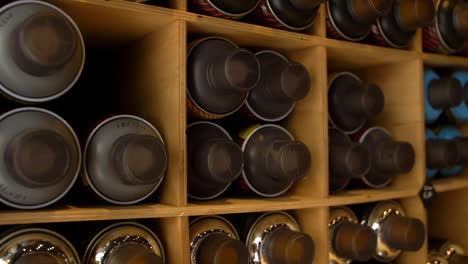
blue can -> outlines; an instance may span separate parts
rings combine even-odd
[[[458,122],[468,122],[468,90],[467,92],[468,86],[468,72],[466,71],[460,71],[453,74],[452,77],[458,80],[459,80],[462,85],[464,94],[463,98],[463,102],[457,106],[449,109],[449,115],[450,115]]]

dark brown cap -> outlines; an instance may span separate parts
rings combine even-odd
[[[462,86],[459,80],[451,77],[443,78],[432,80],[429,85],[428,96],[428,100],[432,107],[436,109],[444,109],[452,107],[459,105],[462,101],[463,97],[463,91]]]
[[[120,137],[114,144],[111,157],[117,173],[121,176],[122,180],[131,184],[140,185],[153,184],[158,182],[165,174],[168,162],[168,156],[164,144],[157,138],[151,135],[127,134],[127,135]]]
[[[297,180],[306,176],[310,169],[311,165],[311,154],[309,148],[304,143],[297,141],[288,141],[278,140],[270,144],[270,147],[267,153],[265,153],[267,158],[265,163],[266,169],[275,180],[282,181],[286,181]]]
[[[456,164],[468,165],[468,138],[466,137],[458,137],[454,139],[453,138],[453,142],[456,146],[458,155],[458,163]]]
[[[408,173],[413,168],[415,160],[415,153],[414,149],[410,143],[406,142],[402,142],[390,140],[385,140],[377,145],[375,152],[371,154],[374,155],[375,166],[381,171],[389,173]]]
[[[241,241],[234,239],[223,233],[212,233],[203,239],[198,250],[197,257],[198,263],[203,264],[249,264],[249,254],[247,248]]]
[[[223,60],[219,60],[210,67],[209,72],[210,79],[214,85],[220,89],[228,89],[241,92],[243,91],[247,91],[253,88],[260,78],[260,72],[259,63],[254,54],[247,50],[243,49],[238,49],[232,53]]]
[[[314,9],[322,3],[326,2],[328,0],[289,0],[293,6],[297,9],[305,11],[308,10],[312,10]]]
[[[343,106],[347,111],[356,115],[362,115],[368,118],[374,117],[383,111],[384,103],[384,96],[380,88],[375,85],[371,84],[363,86],[361,89],[356,89],[351,91],[344,100],[344,104]]]
[[[422,246],[425,240],[425,226],[421,220],[393,214],[383,221],[380,229],[382,235],[382,239],[386,244],[392,248],[401,250],[410,251],[415,251],[419,250]]]
[[[45,11],[34,14],[17,27],[16,32],[16,38],[13,39],[14,43],[12,46],[13,50],[13,57],[18,66],[23,70],[31,74],[41,76],[50,74],[53,71],[63,66],[71,60],[77,48],[76,44],[77,40],[76,32],[73,26],[66,17],[56,12]]]
[[[104,263],[107,264],[163,264],[162,257],[156,254],[151,248],[135,243],[126,243],[119,246],[115,249],[110,252],[108,257]]]
[[[16,136],[8,145],[5,155],[6,163],[10,171],[21,183],[31,187],[37,187],[50,186],[60,181],[67,173],[70,168],[70,158],[72,151],[72,146],[68,146],[63,137],[54,131],[46,130],[28,130]]]
[[[468,263],[468,256],[463,255],[453,254],[449,259],[449,264],[464,264]]]
[[[309,73],[306,67],[302,64],[294,62],[290,62],[282,71],[280,77],[279,85],[269,85],[272,87],[271,92],[273,96],[279,100],[283,100],[296,101],[300,100],[306,97],[310,89],[310,78]]]
[[[197,171],[197,175],[208,181],[224,184],[231,182],[239,176],[243,167],[243,152],[239,145],[230,140],[220,138],[220,139],[209,140],[201,143],[195,154],[195,162],[194,166]]]
[[[333,228],[331,240],[333,249],[338,257],[358,261],[368,261],[373,255],[377,246],[377,234],[369,227],[348,221],[341,221]]]
[[[458,2],[453,11],[453,21],[455,30],[458,35],[463,38],[468,38],[468,2],[464,1],[466,2]]]
[[[44,252],[33,252],[22,256],[13,263],[18,264],[65,264],[60,261],[56,258]]]
[[[396,14],[397,21],[401,29],[408,31],[413,31],[420,27],[429,26],[432,22],[435,16],[435,8],[433,0],[407,0],[403,1],[398,1],[397,13]]]
[[[370,156],[368,151],[362,144],[356,143],[352,143],[345,145],[335,145],[334,146],[332,142],[330,153],[330,163],[332,174],[336,174],[340,177],[353,178],[360,178],[368,172],[370,168]]]
[[[263,252],[265,252],[266,257],[271,263],[284,264],[299,264],[312,263],[315,255],[315,246],[311,237],[307,234],[293,231],[286,227],[279,227],[270,232],[265,239],[265,242]]]
[[[387,15],[391,11],[393,3],[393,0],[347,0],[348,8],[353,19],[359,23],[364,24],[373,24],[376,20],[379,17]]]
[[[441,169],[449,168],[457,164],[459,160],[458,150],[456,145],[453,141],[440,139],[430,139],[426,141],[426,164],[427,168],[440,170]]]

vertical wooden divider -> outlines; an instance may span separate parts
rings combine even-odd
[[[166,141],[169,157],[169,164],[167,174],[160,189],[160,203],[176,206],[182,206],[186,205],[185,162],[186,143],[185,131],[186,127],[185,92],[185,49],[185,22],[177,20],[142,39],[129,47],[126,56],[126,78],[128,82],[123,84],[133,91],[129,93],[126,108],[140,115],[158,127]]]
[[[286,54],[290,59],[298,61],[305,65],[309,70],[312,82],[310,91],[306,98],[298,102],[293,112],[286,120],[286,126],[296,138],[302,141],[308,146],[311,151],[312,157],[312,167],[308,176],[296,183],[291,191],[292,195],[297,196],[320,198],[324,198],[328,196],[328,135],[327,102],[326,95],[327,85],[326,66],[326,49],[322,46],[287,51]]]
[[[189,248],[187,247],[188,233],[188,224],[186,224],[186,217],[172,217],[170,218],[164,218],[152,220],[150,221],[154,224],[149,224],[150,227],[153,228],[156,233],[159,237],[162,243],[165,250],[166,258],[166,263],[171,264],[189,264],[188,257],[189,251],[188,253]]]

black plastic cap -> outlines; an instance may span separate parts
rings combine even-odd
[[[425,227],[422,221],[418,219],[403,216],[395,215],[391,215],[382,222],[381,231],[383,241],[392,248],[401,250],[410,251],[415,251],[419,250],[422,246],[425,240]]]
[[[371,84],[364,86],[360,89],[353,90],[348,96],[344,102],[344,107],[351,113],[358,115],[362,115],[368,118],[372,118],[376,116],[383,111],[384,105],[384,96],[382,90],[376,85]]]
[[[305,177],[311,168],[311,154],[309,148],[304,143],[297,141],[278,141],[272,142],[268,153],[266,153],[267,157],[266,162],[266,170],[270,172],[271,177],[279,181],[293,181]]]
[[[396,20],[401,29],[405,31],[413,31],[420,27],[429,26],[432,22],[435,16],[435,6],[433,0],[406,0],[404,1],[398,1],[396,16]]]
[[[119,138],[114,144],[111,157],[116,171],[124,181],[130,184],[139,185],[156,184],[164,176],[168,165],[168,156],[164,144],[156,137],[148,135],[129,134]]]
[[[350,14],[355,21],[361,24],[367,24],[371,25],[371,24],[375,23],[376,19],[383,16],[387,15],[392,10],[393,0],[346,0],[349,11]]]
[[[115,249],[110,252],[107,259],[105,260],[104,264],[163,264],[163,260],[161,256],[157,255],[151,248],[144,246],[140,244],[132,243],[127,243],[119,246]]]
[[[224,139],[218,139],[214,140],[210,140],[202,143],[196,152],[195,162],[194,166],[197,171],[197,175],[208,181],[224,184],[231,182],[237,178],[242,171],[243,165],[243,152],[239,145],[230,140]]]
[[[217,63],[213,64],[210,69],[210,78],[213,84],[220,89],[225,89],[241,92],[246,92],[252,89],[256,85],[260,78],[260,68],[259,63],[254,54],[247,50],[243,49],[238,49],[230,54],[225,60],[218,60]]]
[[[332,177],[335,174],[340,177],[353,178],[360,178],[366,174],[369,170],[371,165],[370,156],[368,151],[362,144],[356,143],[351,143],[345,146],[341,145],[334,145],[332,144],[330,154],[330,164],[332,173]]]
[[[454,142],[449,140],[435,139],[430,139],[426,141],[426,164],[427,168],[439,170],[442,169],[449,168],[455,165],[459,162],[459,158],[457,146]]]
[[[333,228],[331,240],[332,242],[332,247],[338,257],[358,261],[368,261],[373,255],[377,246],[377,234],[369,227],[348,221],[341,221]]]
[[[286,100],[297,101],[305,98],[309,91],[311,82],[310,78],[309,73],[306,67],[302,64],[294,62],[290,62],[286,68],[282,71],[280,79],[280,85],[271,88],[277,88],[270,92],[272,92],[275,98],[277,98],[282,101]]]
[[[468,2],[460,2],[459,1],[453,10],[453,21],[455,30],[457,34],[458,35],[462,38],[468,38]]]
[[[282,264],[308,264],[313,262],[315,251],[315,247],[314,242],[310,236],[304,233],[297,232],[293,231],[286,227],[280,227],[275,229],[267,235],[263,250],[265,253],[266,257],[271,263]]]
[[[453,143],[456,145],[458,156],[457,164],[468,165],[468,138],[466,137],[458,137],[454,139],[453,138]]]
[[[294,7],[299,10],[304,11],[310,11],[314,9],[320,5],[320,4],[325,2],[328,0],[289,0]]]
[[[463,90],[460,81],[457,79],[448,77],[450,78],[442,78],[433,80],[429,85],[428,98],[429,102],[431,106],[437,109],[444,109],[452,107],[459,105],[462,101],[463,97]]]
[[[449,264],[464,264],[468,263],[468,256],[463,255],[453,254],[449,259]]]
[[[203,264],[249,264],[249,253],[246,246],[240,241],[230,237],[226,234],[222,233],[214,233],[209,235],[202,240],[200,247],[197,254],[198,263]]]
[[[17,264],[61,264],[63,263],[56,258],[44,252],[33,252],[28,254],[26,254],[20,257],[13,263]]]
[[[6,163],[8,168],[18,181],[27,186],[34,187],[41,187],[53,185],[63,179],[70,168],[70,161],[72,150],[72,146],[68,146],[62,136],[53,131],[45,130],[29,130],[16,136],[8,145],[5,155]]]
[[[373,153],[376,167],[381,171],[391,173],[408,173],[413,168],[415,161],[415,153],[414,149],[410,143],[406,142],[398,142],[390,140],[386,140],[378,145],[376,151]]]
[[[13,39],[12,48],[12,52],[14,60],[19,67],[26,72],[38,76],[47,75],[57,69],[69,62],[75,53],[77,46],[77,38],[75,30],[73,26],[66,17],[56,12],[44,11],[32,15],[16,28],[16,35]]]

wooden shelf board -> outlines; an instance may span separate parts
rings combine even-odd
[[[422,56],[425,65],[435,67],[459,67],[463,68],[468,69],[468,58],[466,57],[454,56],[448,56],[439,54],[423,53]]]
[[[453,191],[468,188],[468,177],[464,176],[460,176],[458,177],[453,177],[442,179],[438,179],[433,181],[433,185],[437,193],[438,192],[442,192]]]
[[[0,225],[23,224],[48,223],[64,222],[85,221],[114,220],[137,219],[172,217],[180,215],[181,207],[174,207],[166,205],[147,205],[127,206],[123,207],[117,206],[88,207],[66,206],[61,207],[57,206],[45,209],[30,211],[9,210],[9,211],[0,211]]]
[[[399,199],[411,197],[416,196],[420,190],[412,189],[403,189],[385,188],[387,189],[375,190],[356,190],[344,191],[330,196],[327,202],[329,206],[333,206],[348,205],[364,203],[381,201],[386,200]]]

